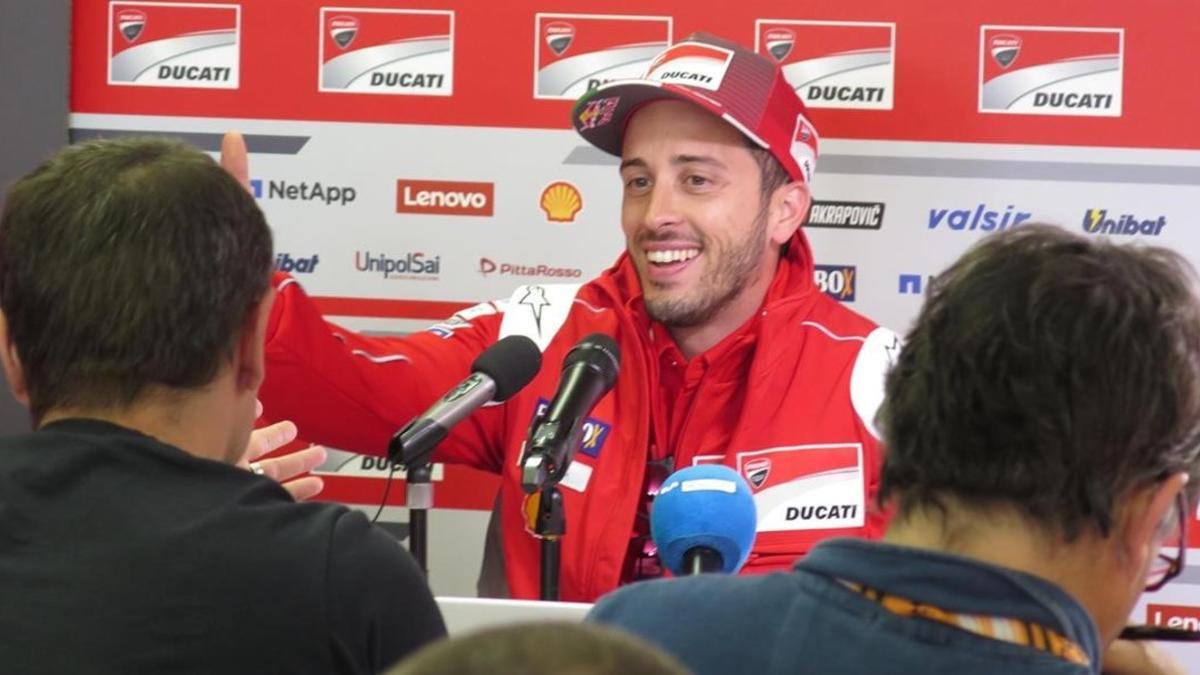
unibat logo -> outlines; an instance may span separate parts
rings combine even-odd
[[[136,40],[142,33],[146,23],[147,18],[145,13],[139,10],[129,9],[120,11],[117,17],[118,27],[121,34],[127,41],[132,42]]]
[[[351,16],[341,15],[330,18],[329,27],[330,37],[340,49],[346,49],[353,41],[356,36],[359,29],[359,22],[357,18]]]
[[[545,34],[544,38],[547,45],[556,56],[561,56],[570,46],[575,36],[575,29],[573,25],[562,21],[557,21],[546,24],[545,28]]]
[[[1012,34],[994,35],[990,41],[990,52],[993,58],[1000,67],[1006,69],[1011,66],[1016,59],[1020,51],[1022,42],[1020,37]]]
[[[795,34],[791,30],[779,28],[768,30],[765,36],[765,45],[767,50],[776,61],[781,62],[791,53],[795,42]]]

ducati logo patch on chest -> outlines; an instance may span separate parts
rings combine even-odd
[[[737,453],[737,469],[751,486],[758,513],[758,532],[766,532],[850,528],[863,526],[865,522],[865,482],[862,445],[857,443],[788,446]]]

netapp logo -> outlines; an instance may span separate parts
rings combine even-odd
[[[1090,234],[1129,235],[1141,234],[1147,236],[1158,236],[1167,223],[1164,215],[1154,219],[1140,219],[1136,216],[1131,214],[1124,214],[1118,217],[1109,218],[1109,210],[1092,208],[1085,212],[1082,223],[1083,231]]]
[[[252,192],[257,199],[267,198],[294,201],[323,202],[327,205],[337,204],[343,206],[354,201],[357,194],[355,188],[346,186],[330,186],[317,182],[310,183],[306,182],[294,183],[273,180],[267,181],[265,192],[263,181],[259,179],[252,179],[250,183]]]
[[[815,265],[814,280],[820,290],[832,298],[841,302],[854,302],[856,294],[856,267],[844,265]]]
[[[430,281],[437,280],[440,272],[440,256],[429,257],[423,252],[408,253],[397,257],[391,257],[385,254],[372,255],[369,251],[356,251],[355,256],[355,270],[380,274],[387,280],[413,280]]]
[[[474,182],[413,180],[400,179],[397,183],[397,212],[445,215],[493,216],[494,183]]]
[[[507,263],[498,263],[483,256],[480,260],[480,273],[485,277],[494,273],[506,276],[531,277],[574,278],[580,278],[583,270],[576,268],[553,267],[544,264],[532,265],[526,265]]]
[[[293,257],[287,252],[277,253],[275,260],[274,267],[276,271],[291,273],[297,273],[304,274],[313,273],[319,262],[319,254],[314,254],[310,256]]]
[[[877,230],[881,228],[885,205],[884,203],[826,201],[814,200],[806,223],[806,227],[830,228],[860,230]]]
[[[1003,209],[991,209],[985,204],[981,203],[972,209],[930,209],[928,227],[932,231],[944,223],[948,229],[957,231],[968,230],[978,230],[982,231],[1003,230],[1030,219],[1033,215],[1028,212],[1017,211],[1013,205],[1009,205]]]

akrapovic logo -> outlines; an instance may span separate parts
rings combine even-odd
[[[1092,208],[1085,212],[1082,222],[1082,230],[1089,234],[1159,236],[1167,223],[1165,215],[1161,215],[1156,218],[1150,218],[1144,219],[1134,214],[1111,212],[1107,209]]]
[[[884,212],[885,204],[874,202],[848,202],[813,200],[806,226],[811,227],[859,230],[877,230],[881,228]]]
[[[856,267],[845,265],[815,265],[814,280],[818,288],[828,296],[840,302],[854,302],[856,295]]]
[[[397,183],[397,212],[442,215],[493,216],[494,184],[489,182],[466,182],[399,179]]]
[[[240,6],[233,4],[188,4],[173,2],[110,2],[109,7],[109,48],[108,81],[109,85],[237,89],[239,84],[240,24]]]
[[[250,182],[251,190],[256,199],[266,199],[290,201],[320,202],[329,205],[337,205],[344,206],[356,200],[357,192],[354,187],[328,185],[318,181],[310,182],[306,181],[296,182],[273,180],[252,179]]]

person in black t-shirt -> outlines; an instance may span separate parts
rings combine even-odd
[[[281,464],[258,464],[255,472],[236,466],[247,452],[263,370],[263,345],[273,293],[268,283],[272,260],[271,234],[252,197],[210,158],[183,145],[153,140],[118,140],[67,148],[13,186],[0,216],[0,361],[15,397],[30,409],[36,431],[0,442],[0,671],[19,673],[378,673],[414,649],[445,634],[441,616],[415,563],[394,539],[369,524],[363,515],[336,505],[294,502],[314,486],[284,488],[273,480],[293,473]]]

